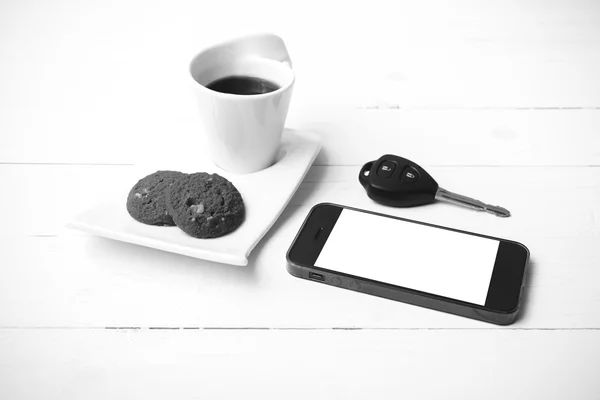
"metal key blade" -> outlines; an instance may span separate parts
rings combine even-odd
[[[436,192],[435,199],[448,202],[465,207],[480,211],[485,211],[493,214],[499,217],[510,217],[510,212],[506,209],[502,207],[490,205],[469,197],[457,194],[444,189],[440,187]]]

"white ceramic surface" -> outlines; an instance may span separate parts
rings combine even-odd
[[[178,170],[189,173],[203,171],[220,174],[230,180],[238,189],[242,195],[246,208],[246,219],[240,227],[229,235],[214,239],[198,239],[189,236],[176,227],[148,226],[133,220],[127,212],[123,199],[125,194],[112,202],[95,206],[77,216],[67,226],[108,238],[198,258],[236,265],[247,265],[247,256],[278,218],[297,189],[320,150],[321,144],[319,137],[313,133],[285,130],[276,163],[270,167],[258,172],[244,175],[228,173],[217,167],[208,160],[194,161],[194,169],[179,164],[143,166],[136,169],[136,176],[142,177],[159,169],[167,169]]]
[[[207,137],[211,156],[215,164],[224,170],[239,173],[249,173],[261,170],[271,165],[276,157],[291,98],[294,81],[294,74],[291,68],[291,62],[284,43],[279,37],[271,34],[260,34],[244,37],[211,47],[198,54],[192,61],[190,67],[195,95],[197,100],[203,134]],[[234,75],[258,77],[268,80],[278,85],[279,89],[269,93],[254,95],[239,95],[217,92],[204,87],[215,80]]]

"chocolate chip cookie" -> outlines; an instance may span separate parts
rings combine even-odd
[[[127,210],[134,219],[145,224],[152,225],[175,225],[172,217],[168,213],[165,201],[165,191],[173,182],[187,174],[175,171],[158,171],[139,180],[133,187],[129,193],[127,200]]]
[[[168,212],[177,226],[189,235],[198,238],[216,238],[227,234],[233,231],[241,225],[245,216],[245,206],[240,193],[230,181],[216,174],[194,173],[182,177],[173,183],[166,191],[166,202]]]

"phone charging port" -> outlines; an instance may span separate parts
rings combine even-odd
[[[323,281],[324,281],[324,276],[320,274],[312,272],[309,272],[309,278],[314,280]]]

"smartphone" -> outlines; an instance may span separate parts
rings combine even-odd
[[[322,283],[500,325],[508,325],[515,321],[519,312],[529,251],[525,246],[517,242],[430,224],[329,203],[321,203],[312,208],[287,252],[288,271],[294,276]]]

